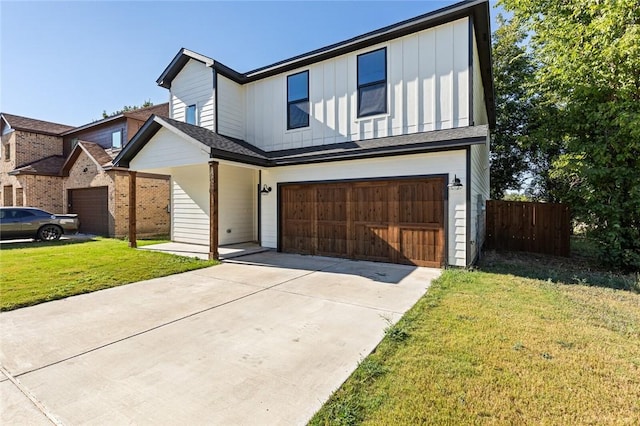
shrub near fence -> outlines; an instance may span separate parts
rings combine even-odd
[[[552,203],[524,202],[489,200],[486,203],[487,232],[485,246],[490,249],[542,253],[568,257],[570,253],[570,210],[568,205]]]

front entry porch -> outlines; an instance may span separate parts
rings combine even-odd
[[[155,251],[173,254],[188,257],[194,257],[205,260],[209,259],[209,247],[205,245],[193,244],[174,242],[164,243],[141,247],[138,249]],[[271,250],[265,247],[261,247],[258,243],[252,242],[231,244],[218,247],[219,259],[224,260]]]

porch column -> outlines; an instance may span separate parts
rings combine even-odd
[[[209,232],[210,236],[209,249],[209,259],[219,259],[218,246],[218,169],[219,163],[215,161],[211,161],[209,164],[210,189],[209,187],[210,197],[210,221]]]
[[[128,235],[129,239],[129,247],[133,248],[137,248],[136,225],[136,207],[137,203],[136,196],[136,171],[129,171],[129,231]]]

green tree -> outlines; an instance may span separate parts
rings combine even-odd
[[[132,106],[126,105],[120,110],[115,111],[111,113],[107,113],[106,110],[103,110],[102,117],[103,119],[106,118],[112,117],[123,113],[133,111],[140,109],[149,107],[155,105],[150,100],[146,100],[142,105],[136,106]]]
[[[535,69],[530,55],[523,44],[527,34],[514,21],[508,22],[501,14],[497,18],[499,26],[492,36],[493,65],[496,112],[496,126],[491,135],[491,199],[502,199],[507,190],[520,190],[528,167],[529,152],[527,148],[530,144],[529,138],[532,115],[532,98],[530,90]]]
[[[542,178],[548,181],[550,190],[547,195],[571,204],[575,217],[586,224],[592,236],[600,242],[602,258],[613,266],[640,271],[640,9],[636,0],[501,0],[502,4],[530,36],[529,46],[536,61],[535,84],[539,94],[547,101],[545,114],[553,120],[547,122],[550,144],[542,143],[540,147],[550,172]]]

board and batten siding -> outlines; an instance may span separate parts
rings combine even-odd
[[[469,109],[469,27],[467,18],[458,20],[355,52],[340,56],[275,76],[250,83],[245,86],[246,124],[246,140],[266,151],[295,148],[367,139],[466,126],[470,124]],[[357,118],[357,55],[387,47],[387,75],[388,113],[364,118]],[[286,104],[287,76],[304,70],[309,70],[310,127],[287,131],[286,116]]]
[[[170,94],[170,117],[179,121],[185,121],[185,111],[187,106],[196,104],[199,125],[210,130],[215,130],[214,93],[213,81],[214,77],[212,69],[198,61],[191,59],[181,70],[171,83]]]
[[[485,101],[484,88],[482,80],[479,58],[475,36],[475,32],[473,35],[473,91],[472,89],[473,97],[473,125],[481,125],[488,124],[488,119]]]
[[[207,163],[194,166],[173,168],[171,172],[171,206],[172,210],[171,219],[171,239],[176,242],[209,245],[209,167]]]
[[[245,139],[245,90],[242,85],[236,83],[222,75],[218,75],[217,82],[216,96],[218,97],[218,133],[222,135],[228,136],[243,140]],[[263,106],[268,108],[268,105]]]
[[[479,247],[480,249],[484,243],[486,218],[485,211],[485,204],[490,195],[489,152],[489,137],[487,134],[487,140],[485,144],[472,145],[470,155],[471,184],[470,191],[470,222],[471,226],[469,231],[470,247],[470,252],[467,260],[467,264],[473,262],[477,255]]]
[[[196,166],[171,168],[172,198],[172,241],[205,245],[209,245],[209,164],[201,164]],[[255,230],[257,179],[257,171],[249,168],[232,166],[227,164],[219,164],[219,245],[231,244],[256,240]]]
[[[278,229],[278,200],[276,187],[278,183],[309,182],[319,182],[331,180],[379,178],[388,178],[426,175],[447,174],[449,182],[456,174],[464,183],[466,178],[466,149],[454,151],[368,159],[272,168],[262,171],[262,182],[274,188],[271,194],[261,197],[262,211],[261,241],[263,246],[277,249]],[[447,259],[449,265],[466,266],[466,190],[448,190],[448,195],[448,246]]]
[[[219,167],[219,245],[257,241],[256,225],[257,211],[257,170],[250,168],[233,166],[222,162]]]
[[[169,130],[161,128],[130,162],[130,169],[138,171],[146,171],[150,169],[158,169],[192,165],[197,164],[207,164],[209,160],[208,148],[198,142],[192,142],[178,136]]]

